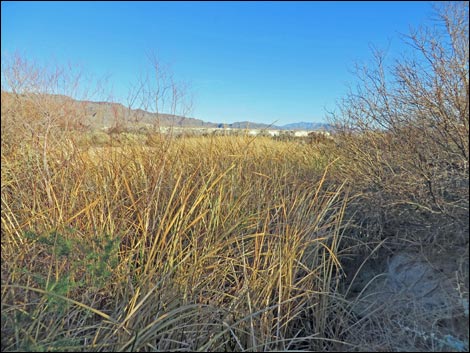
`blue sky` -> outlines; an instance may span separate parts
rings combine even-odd
[[[394,1],[390,2],[192,2],[32,2],[2,1],[1,6],[1,46],[2,56],[16,51],[29,58],[42,62],[75,63],[98,78],[109,74],[114,96],[123,103],[130,83],[148,67],[147,53],[155,52],[160,61],[167,64],[177,80],[189,82],[194,98],[194,106],[190,116],[208,121],[227,123],[246,120],[257,122],[283,124],[302,121],[318,122],[325,121],[326,110],[333,110],[338,99],[346,93],[348,84],[355,79],[351,72],[355,63],[371,60],[370,44],[387,49],[391,58],[409,49],[400,38],[400,33],[407,34],[410,27],[428,23],[433,14],[431,2]]]

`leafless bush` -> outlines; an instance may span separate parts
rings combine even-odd
[[[191,112],[193,102],[189,84],[185,82],[180,82],[176,80],[170,68],[162,63],[155,53],[151,53],[147,55],[149,66],[145,73],[136,78],[135,82],[131,84],[126,101],[127,105],[127,113],[125,119],[125,123],[138,123],[142,120],[147,111],[152,113],[152,123],[154,130],[158,129],[163,122],[166,125],[174,125],[178,123],[175,119],[185,117]],[[170,121],[166,121],[169,117]],[[174,121],[172,122],[172,116]]]
[[[88,128],[87,100],[102,90],[100,83],[92,85],[88,76],[87,78],[81,68],[70,65],[66,66],[52,65],[42,65],[27,59],[16,52],[13,56],[2,56],[1,84],[2,96],[2,112],[1,116],[2,136],[2,146],[18,142],[26,138],[30,138],[38,140],[47,140],[50,134],[55,131],[61,132],[57,137],[71,131],[84,130]]]
[[[413,50],[413,55],[400,57],[391,68],[385,65],[385,55],[378,50],[374,51],[374,66],[357,66],[358,85],[339,104],[339,113],[333,113],[331,117],[337,128],[339,153],[344,157],[340,175],[352,179],[364,197],[358,198],[358,213],[375,225],[375,231],[389,234],[400,232],[402,236],[411,229],[424,231],[427,235],[443,237],[459,229],[468,241],[469,179],[469,64],[468,2],[444,3],[435,8],[438,18],[435,27],[413,30],[405,39]]]

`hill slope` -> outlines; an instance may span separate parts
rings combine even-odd
[[[290,130],[314,130],[329,129],[329,125],[324,123],[306,122],[293,123],[282,126],[244,121],[236,122],[228,124],[207,122],[199,119],[163,113],[154,113],[139,109],[130,109],[119,103],[82,100],[76,100],[63,95],[54,95],[46,94],[42,95],[32,94],[26,95],[16,95],[16,98],[39,102],[43,105],[48,101],[51,107],[55,109],[67,107],[80,114],[88,126],[92,128],[108,128],[114,126],[121,126],[136,127],[148,125],[154,125],[162,127],[172,126],[177,127],[222,128],[245,129],[249,129]],[[13,98],[15,94],[2,91],[2,97]]]

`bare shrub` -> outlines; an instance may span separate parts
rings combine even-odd
[[[47,65],[41,65],[17,54],[2,57],[2,108],[7,108],[2,117],[2,127],[9,128],[21,126],[30,132],[37,132],[42,128],[49,129],[56,127],[65,131],[76,130],[84,130],[87,126],[86,103],[73,100],[71,97],[82,100],[86,100],[96,92],[92,93],[88,84],[84,85],[86,77],[80,68],[71,66]],[[99,89],[97,84],[94,89]]]
[[[158,130],[162,125],[167,126],[174,126],[181,122],[177,120],[186,117],[192,110],[193,103],[189,83],[177,81],[174,75],[168,66],[163,64],[155,53],[149,53],[147,57],[149,65],[145,73],[137,77],[135,81],[131,84],[126,101],[126,106],[125,123],[138,123],[142,121],[145,115],[149,112],[152,114],[152,126],[154,130]]]
[[[338,150],[343,160],[340,176],[352,179],[362,197],[358,199],[356,210],[370,229],[369,234],[382,235],[399,234],[406,237],[408,232],[414,234],[421,233],[428,240],[444,239],[448,235],[455,238],[455,232],[468,239],[469,182],[469,61],[468,2],[445,3],[436,7],[437,25],[432,28],[422,27],[405,37],[413,51],[413,55],[400,57],[391,68],[385,65],[385,55],[378,50],[374,51],[374,66],[357,66],[358,85],[339,103],[339,113],[334,113],[330,116],[337,129]]]

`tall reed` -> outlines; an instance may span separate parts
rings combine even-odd
[[[79,145],[77,136],[69,136],[44,151],[27,144],[2,154],[2,350],[156,351],[161,350],[250,351],[301,349],[332,349],[341,347],[341,327],[344,323],[340,297],[336,290],[342,271],[337,254],[342,232],[342,219],[348,193],[342,185],[327,185],[326,176],[332,163],[311,145],[248,137],[198,137],[167,140],[161,136],[161,143],[121,143],[103,147]]]

